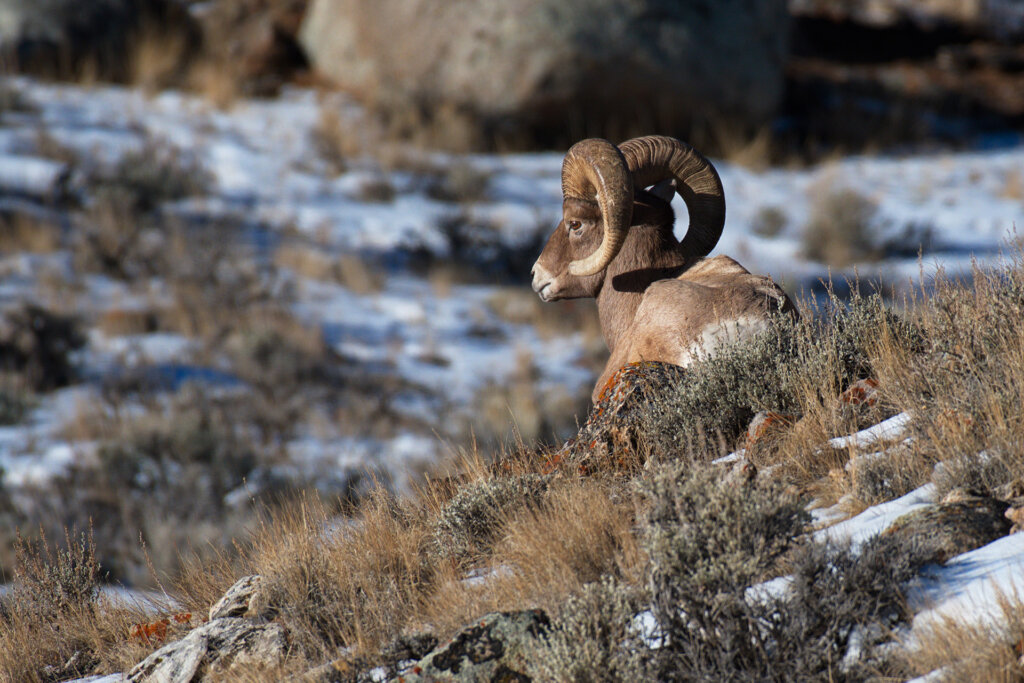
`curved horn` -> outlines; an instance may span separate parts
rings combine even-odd
[[[619,146],[630,170],[636,189],[642,189],[670,178],[675,180],[676,190],[683,199],[689,212],[689,229],[680,244],[687,254],[705,256],[714,248],[722,234],[725,218],[725,204],[723,187],[717,171],[707,159],[685,142],[666,136],[647,136],[632,139]]]
[[[596,198],[604,224],[604,230],[601,245],[586,258],[569,263],[569,273],[576,276],[592,275],[604,269],[617,254],[623,243],[632,218],[633,200],[633,183],[625,160],[619,149],[606,140],[594,138],[581,141],[572,146],[564,158],[562,169],[562,182],[563,200],[575,200],[592,201]]]

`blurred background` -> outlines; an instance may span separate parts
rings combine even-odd
[[[687,139],[713,158],[722,175],[729,209],[725,235],[716,250],[776,279],[795,295],[818,296],[831,276],[842,294],[850,277],[896,301],[926,284],[938,269],[965,276],[1016,249],[1024,204],[1024,1],[1016,0],[207,0],[0,0],[0,577],[12,577],[15,531],[61,539],[63,527],[94,530],[98,557],[114,582],[141,587],[179,571],[183,555],[219,553],[259,520],[260,509],[303,491],[332,502],[341,514],[378,484],[401,492],[477,448],[485,457],[516,444],[561,443],[585,418],[592,384],[607,355],[592,300],[542,304],[529,288],[529,269],[560,216],[560,163],[565,149],[579,138],[667,134]],[[680,232],[686,228],[686,207],[676,201]]]

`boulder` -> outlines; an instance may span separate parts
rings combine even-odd
[[[516,612],[492,613],[484,616],[479,622],[464,629],[451,640],[429,654],[396,679],[405,683],[499,681],[516,682],[533,680],[525,674],[530,655],[537,648],[537,639],[543,637],[550,624],[547,616],[542,610],[527,610]]]
[[[95,78],[118,81],[134,81],[142,77],[158,79],[171,78],[183,69],[199,39],[198,29],[184,6],[173,0],[0,0],[0,67],[61,78]],[[149,61],[140,59],[142,49],[148,49]],[[154,73],[139,73],[142,68]]]
[[[261,611],[261,606],[265,601],[260,591],[261,583],[261,575],[250,575],[238,580],[211,608],[209,614],[210,621],[226,617],[243,617],[264,616],[266,615],[254,613]]]
[[[623,471],[639,464],[636,457],[638,447],[644,442],[639,417],[647,407],[682,381],[685,374],[684,368],[670,364],[652,361],[644,361],[625,365],[613,374],[603,388],[589,414],[587,421],[577,434],[557,451],[547,456],[542,468],[543,474],[571,471],[585,475],[601,471]]]
[[[596,0],[588,3],[557,0],[510,0],[485,4],[467,0],[312,0],[298,37],[315,69],[377,109],[397,133],[416,134],[426,130],[430,143],[454,148],[502,144],[559,145],[594,134],[616,139],[655,131],[687,137],[693,124],[709,124],[712,129],[735,123],[758,125],[772,117],[782,96],[784,63],[787,55],[789,18],[785,0]]]
[[[162,683],[172,681],[194,681],[213,673],[224,675],[234,667],[247,673],[280,665],[287,651],[287,640],[285,628],[276,623],[260,623],[240,618],[226,617],[211,621],[190,631],[184,638],[167,645],[148,656],[128,673],[127,680],[133,683]]]

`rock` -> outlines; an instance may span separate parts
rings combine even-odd
[[[486,615],[477,623],[464,629],[451,640],[429,654],[398,679],[404,683],[493,681],[512,682],[532,680],[524,673],[529,658],[538,640],[550,626],[548,616],[542,610],[526,610],[517,612],[493,613]]]
[[[1024,506],[1014,506],[1008,508],[1005,512],[1004,516],[1012,523],[1012,526],[1008,533],[1016,533],[1024,529]]]
[[[658,395],[670,390],[682,380],[685,370],[681,367],[665,363],[645,361],[626,365],[614,373],[600,393],[597,401],[590,411],[587,421],[577,435],[556,452],[548,456],[541,470],[546,474],[556,471],[575,471],[581,474],[590,474],[602,470],[625,470],[635,464],[635,453],[642,439],[637,417]]]
[[[210,608],[209,617],[211,621],[225,617],[263,616],[252,613],[250,608],[261,602],[258,595],[262,578],[258,575],[250,575],[239,580]]]
[[[250,96],[267,96],[275,93],[279,87],[307,65],[305,55],[298,43],[297,35],[306,9],[307,0],[215,0],[199,4],[193,13],[199,23],[203,35],[204,53],[211,64],[229,74],[234,85],[244,94]]]
[[[199,40],[199,32],[184,5],[172,0],[0,0],[0,63],[7,68],[61,78],[78,78],[89,77],[123,82],[134,81],[144,76],[157,78],[168,77],[183,69]],[[153,59],[142,65],[141,50],[151,50]],[[143,68],[153,69],[154,73],[141,74]]]
[[[944,502],[908,513],[895,521],[884,533],[897,535],[911,542],[915,537],[928,539],[938,545],[938,562],[944,562],[960,554],[988,544],[1009,533],[1011,524],[1004,516],[1007,507],[1006,503],[992,498],[975,496],[964,498],[956,502]]]
[[[431,143],[454,148],[498,144],[558,144],[594,134],[617,139],[658,130],[684,135],[695,122],[721,128],[724,122],[761,125],[775,113],[782,96],[784,62],[787,55],[789,18],[785,0],[599,0],[567,3],[560,0],[510,0],[485,4],[467,0],[312,0],[298,37],[313,67],[381,112],[396,131],[428,131]]]
[[[877,403],[878,393],[877,388],[879,384],[877,380],[869,378],[858,380],[855,382],[841,394],[839,398],[841,403],[852,406],[864,405],[867,406],[873,406]]]
[[[134,683],[157,683],[198,680],[198,677],[214,673],[222,675],[237,667],[248,673],[256,670],[278,666],[282,661],[287,649],[286,630],[278,623],[256,623],[246,619],[227,617],[214,620],[189,632],[185,637],[154,652],[130,671],[126,679]]]
[[[781,434],[794,425],[798,420],[797,416],[778,413],[771,411],[761,411],[756,414],[747,429],[746,448],[770,446],[776,442]]]

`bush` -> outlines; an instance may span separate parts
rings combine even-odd
[[[490,181],[490,174],[478,169],[471,164],[464,162],[448,164],[441,173],[431,179],[426,188],[426,194],[430,197],[441,201],[461,203],[470,203],[481,200],[485,197]]]
[[[649,645],[642,641],[634,620],[645,601],[642,591],[607,577],[601,581],[586,585],[581,593],[568,599],[553,620],[547,637],[533,654],[530,664],[530,673],[536,680],[571,681],[586,683],[651,680],[648,669]]]
[[[180,569],[182,548],[193,545],[200,554],[217,554],[247,525],[256,521],[244,498],[231,506],[227,495],[243,487],[266,456],[252,440],[247,424],[236,418],[231,398],[208,393],[196,385],[186,385],[170,396],[153,396],[142,390],[131,402],[118,395],[88,418],[95,443],[95,459],[81,458],[65,474],[53,481],[54,494],[35,497],[32,506],[23,511],[28,523],[54,525],[77,519],[93,519],[96,543],[112,576],[130,585],[146,585],[154,580],[146,564],[166,575],[175,575]]]
[[[874,375],[875,347],[889,337],[906,347],[920,346],[920,333],[916,327],[887,309],[879,296],[864,297],[855,294],[846,305],[832,299],[833,320],[795,320],[783,315],[775,316],[766,332],[722,349],[715,355],[689,367],[675,387],[652,400],[640,417],[640,430],[646,437],[645,446],[657,457],[670,458],[682,453],[693,456],[716,455],[732,446],[758,411],[769,410],[784,414],[802,414],[809,405],[832,401],[854,381]]]
[[[909,618],[904,586],[924,565],[938,560],[938,549],[930,539],[915,537],[912,542],[884,535],[865,543],[859,552],[813,543],[794,548],[794,539],[809,519],[796,497],[776,484],[743,484],[715,479],[714,472],[688,472],[678,464],[659,470],[645,488],[652,502],[644,544],[651,559],[652,602],[664,641],[654,655],[657,680],[863,680],[869,671],[885,670],[884,650],[872,650],[888,638],[890,628]],[[770,594],[751,585],[779,571],[779,563],[786,555],[793,575],[784,593]]]
[[[837,267],[844,267],[856,262],[876,259],[882,254],[874,245],[870,227],[878,207],[873,202],[852,189],[839,189],[817,194],[812,203],[810,217],[804,231],[804,256]]]
[[[785,226],[788,220],[786,213],[780,207],[772,206],[762,206],[755,215],[751,228],[754,234],[764,237],[774,237],[778,235]]]
[[[34,402],[30,396],[24,391],[15,389],[7,389],[0,386],[0,426],[20,424],[33,406]]]
[[[212,178],[197,161],[167,144],[149,140],[140,150],[127,153],[112,167],[93,172],[86,183],[98,203],[112,202],[126,207],[133,213],[149,213],[161,207],[164,203],[204,193],[212,182]]]
[[[127,280],[159,273],[166,259],[167,225],[156,219],[156,213],[164,203],[203,193],[212,181],[208,173],[195,162],[171,147],[150,142],[140,151],[127,154],[113,167],[94,171],[88,179],[86,186],[90,202],[75,247],[75,264],[84,271],[94,271]]]
[[[974,272],[971,285],[938,277],[933,295],[921,307],[920,316],[924,334],[923,354],[896,354],[889,363],[890,394],[897,403],[913,410],[914,452],[931,463],[943,462],[934,478],[942,494],[956,487],[990,495],[999,487],[1024,476],[1024,462],[1019,445],[1024,435],[1024,424],[1019,407],[1024,399],[1024,266],[1019,261],[1011,267],[994,273]]]
[[[56,313],[34,304],[23,304],[5,312],[0,320],[0,371],[14,376],[14,383],[35,391],[46,391],[68,385],[75,379],[75,373],[69,357],[70,353],[84,346],[86,341],[77,318]]]
[[[77,537],[65,528],[65,548],[51,547],[44,536],[38,543],[32,544],[19,535],[16,549],[17,567],[14,579],[13,594],[14,609],[44,621],[51,621],[60,616],[75,612],[90,611],[95,607],[100,588],[100,568],[95,556],[95,547],[91,532]]]
[[[434,551],[440,557],[465,562],[487,552],[505,521],[518,510],[541,503],[547,490],[547,478],[532,473],[505,478],[494,478],[463,486],[443,508],[434,523],[433,530]]]

